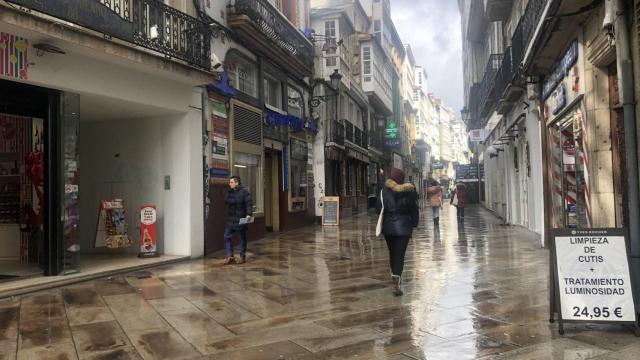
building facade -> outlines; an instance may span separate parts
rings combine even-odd
[[[224,201],[229,176],[237,175],[253,195],[255,223],[249,225],[249,237],[253,239],[261,238],[268,232],[286,231],[313,223],[314,217],[313,143],[317,130],[315,120],[310,117],[309,99],[310,79],[313,73],[314,42],[312,36],[304,31],[310,28],[309,0],[239,0],[201,3],[201,16],[212,23],[224,25],[228,30],[213,42],[213,52],[220,61],[221,79],[208,86],[207,111],[208,140],[206,162],[209,169],[209,182],[206,253],[222,249],[226,207]]]
[[[640,252],[640,238],[637,222],[632,220],[638,217],[638,188],[636,123],[638,83],[638,46],[637,19],[633,15],[639,5],[637,1],[610,1],[595,3],[587,1],[495,1],[478,2],[459,0],[463,24],[466,103],[470,129],[484,129],[485,135],[478,139],[475,149],[476,161],[483,161],[486,172],[486,207],[495,211],[509,223],[523,225],[541,234],[542,245],[548,245],[548,230],[560,228],[626,228],[630,237],[631,269],[637,277],[640,267],[637,257]],[[484,48],[499,52],[490,55],[484,70],[478,60]],[[491,35],[496,27],[501,27],[503,36]],[[544,197],[532,196],[543,192]]]
[[[136,266],[139,252],[164,257],[198,257],[204,254],[203,234],[204,230],[202,147],[203,89],[214,78],[208,33],[191,1],[174,1],[171,6],[158,2],[146,2],[144,6],[122,7],[113,2],[97,1],[48,2],[18,0],[0,3],[0,121],[2,132],[0,143],[1,201],[0,238],[3,244],[0,256],[0,272],[13,265],[17,273],[1,273],[10,278],[36,274],[55,275],[92,271],[97,264],[106,260],[116,266]],[[151,233],[138,234],[140,209],[148,206],[155,207],[155,214],[147,220],[156,224]],[[193,31],[189,37],[175,38],[177,18]],[[89,18],[79,7],[97,15]]]

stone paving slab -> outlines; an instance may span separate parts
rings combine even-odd
[[[480,208],[469,207],[464,227],[457,226],[454,213],[445,206],[440,230],[436,232],[426,212],[408,247],[403,284],[405,296],[397,297],[391,293],[386,243],[373,235],[376,216],[364,215],[344,220],[340,228],[311,227],[251,242],[248,264],[223,266],[221,256],[183,262],[0,300],[0,359],[223,359],[227,360],[282,359],[324,360],[329,359],[443,360],[486,359],[582,359],[617,360],[640,359],[640,342],[627,327],[608,325],[569,325],[564,336],[559,336],[556,325],[548,323],[548,251],[540,248],[537,237],[521,228],[500,226],[494,217]]]

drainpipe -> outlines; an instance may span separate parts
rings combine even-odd
[[[613,6],[615,17],[614,23],[618,78],[621,100],[624,112],[625,145],[627,176],[628,213],[631,256],[631,270],[636,289],[640,289],[640,223],[636,220],[640,218],[638,180],[638,166],[635,109],[633,67],[630,51],[630,43],[627,20],[627,15],[624,1],[620,0],[606,1],[606,6]],[[636,293],[636,307],[639,303],[638,298],[640,294]]]

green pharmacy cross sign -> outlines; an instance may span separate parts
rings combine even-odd
[[[399,136],[399,130],[397,124],[394,122],[392,122],[387,125],[385,137],[385,148],[391,148],[396,149],[401,147],[401,140]]]
[[[390,139],[396,139],[398,135],[398,130],[399,130],[396,123],[394,122],[390,122],[392,123],[389,123],[386,129],[387,138]]]

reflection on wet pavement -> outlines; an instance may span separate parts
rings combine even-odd
[[[436,233],[427,214],[410,242],[403,279],[404,297],[396,297],[391,293],[386,244],[372,235],[375,217],[367,215],[345,220],[339,228],[311,227],[251,243],[248,264],[222,267],[221,257],[196,260],[26,295],[20,298],[0,299],[0,359],[223,359],[227,360],[280,359],[384,359],[392,360],[439,359],[640,359],[640,342],[625,327],[608,325],[570,325],[562,338],[548,321],[548,255],[534,235],[520,228],[500,226],[497,220],[482,209],[470,207],[464,227],[457,226],[454,212],[445,209],[440,231]]]

